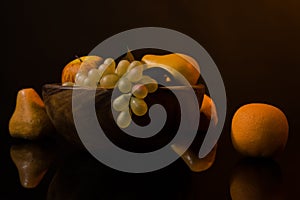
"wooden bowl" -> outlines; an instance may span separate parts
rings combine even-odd
[[[160,104],[165,108],[167,115],[166,123],[159,133],[149,138],[139,138],[131,136],[125,133],[118,127],[113,118],[113,114],[111,108],[111,99],[113,90],[100,88],[95,89],[95,102],[96,114],[101,127],[109,139],[118,146],[124,149],[135,152],[147,152],[157,150],[169,143],[176,134],[178,128],[180,123],[180,108],[179,103],[174,94],[167,87],[159,87],[156,92],[148,94],[145,100],[149,108],[154,104]],[[75,97],[85,96],[88,88],[63,86],[59,84],[45,84],[42,89],[42,94],[46,109],[49,116],[58,133],[71,143],[77,146],[82,146],[82,144],[76,130],[72,112],[72,95],[74,90],[76,90]],[[201,107],[202,102],[205,91],[205,86],[203,84],[192,86],[198,100],[199,108]],[[150,121],[148,112],[143,117],[135,117],[133,114],[133,121],[137,124],[141,126],[147,125]],[[186,93],[185,86],[174,86],[171,90],[179,90]],[[84,101],[75,109],[84,109],[85,105]],[[85,101],[90,101],[87,97]],[[191,121],[195,119],[187,119]],[[90,116],[84,116],[88,118]]]

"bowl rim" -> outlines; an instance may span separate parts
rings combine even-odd
[[[111,91],[116,87],[110,88],[98,87],[80,86],[63,86],[62,83],[47,83],[42,86],[43,89],[52,89],[69,90],[92,90],[100,91],[109,90],[107,91],[111,90]],[[166,89],[184,89],[190,87],[188,86],[181,85],[179,86],[160,86],[157,88],[165,90]],[[201,83],[200,83],[196,85],[192,85],[190,86],[194,89],[200,90],[198,89],[205,89],[205,85]]]

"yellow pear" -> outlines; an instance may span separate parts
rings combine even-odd
[[[81,69],[89,70],[89,69],[98,67],[100,64],[102,60],[102,58],[98,56],[94,55],[87,55],[89,56],[85,56],[79,57],[67,63],[63,69],[61,79],[62,83],[71,82],[75,83],[75,76],[77,72]]]
[[[49,148],[42,147],[42,144],[36,144],[30,143],[32,144],[27,144],[13,145],[10,150],[10,155],[12,160],[16,166],[18,170],[20,182],[23,187],[28,188],[34,188],[40,183],[47,171],[54,158],[54,154],[52,152]]]
[[[197,82],[200,76],[200,68],[196,61],[191,57],[187,55],[183,54],[175,53],[170,53],[172,54],[160,55],[156,55],[148,54],[144,56],[143,55],[142,61],[149,65],[150,67],[153,66],[159,66],[167,69],[172,68],[176,70],[180,73],[188,80],[191,85],[193,85],[197,84]]]
[[[213,120],[213,124],[216,126],[218,122],[218,117],[216,107],[214,101],[206,94],[204,94],[202,104],[200,110],[200,120],[199,129],[202,131],[206,131],[209,126],[211,120]]]
[[[15,110],[9,122],[9,132],[12,137],[28,139],[36,139],[48,134],[49,133],[54,130],[54,128],[46,112],[44,103],[40,97],[33,88],[27,88],[19,91],[17,95],[16,105]]]

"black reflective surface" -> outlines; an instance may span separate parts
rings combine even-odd
[[[60,199],[89,199],[84,197],[100,197],[97,199],[154,199],[230,199],[230,188],[233,177],[247,177],[253,177],[252,183],[265,192],[261,197],[267,199],[299,199],[300,193],[299,187],[300,173],[299,149],[300,133],[299,75],[300,57],[300,1],[296,0],[277,1],[273,0],[240,0],[224,1],[191,0],[111,1],[43,1],[33,0],[27,1],[11,0],[2,3],[2,50],[1,68],[0,123],[0,199]],[[174,29],[188,35],[197,41],[209,52],[219,69],[225,84],[228,104],[228,114],[224,129],[220,139],[215,164],[205,172],[192,173],[181,160],[162,170],[147,174],[126,174],[112,170],[102,165],[85,153],[73,153],[66,145],[54,146],[55,156],[41,182],[33,189],[26,189],[21,185],[17,168],[10,155],[12,146],[28,142],[11,139],[8,132],[8,121],[14,109],[17,91],[22,88],[31,87],[41,94],[42,84],[60,82],[60,76],[63,66],[77,55],[85,55],[99,43],[110,36],[125,30],[145,26],[158,26]],[[248,102],[263,102],[270,103],[282,109],[287,116],[290,127],[288,142],[284,153],[273,162],[265,161],[245,161],[233,148],[230,142],[230,120],[238,107]],[[258,175],[261,180],[259,184],[255,179]],[[243,200],[247,196],[238,196]],[[240,173],[235,172],[238,168]]]
[[[168,167],[151,173],[135,174],[120,172],[103,165],[91,156],[88,152],[74,148],[61,140],[52,140],[31,142],[22,140],[10,139],[1,145],[1,176],[2,184],[0,195],[1,199],[18,199],[22,198],[31,199],[185,199],[255,199],[292,199],[298,195],[298,174],[299,165],[297,159],[290,154],[291,148],[287,148],[283,155],[275,159],[259,159],[242,157],[232,149],[231,144],[227,141],[228,133],[224,131],[218,145],[216,159],[211,168],[202,172],[192,172],[180,158]],[[28,167],[22,169],[30,175],[25,176],[18,171],[23,165]],[[41,169],[48,169],[41,179]],[[14,162],[19,159],[18,168]],[[29,152],[31,156],[23,156]],[[35,184],[32,189],[27,187]],[[27,185],[23,182],[27,178]],[[16,155],[23,155],[18,158]]]

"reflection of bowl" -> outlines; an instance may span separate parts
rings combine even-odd
[[[190,178],[189,173],[178,173],[178,171],[184,172],[188,172],[180,162],[177,162],[172,165],[167,167],[163,170],[159,170],[155,173],[143,173],[139,174],[125,173],[112,169],[102,164],[85,152],[74,152],[63,157],[62,162],[59,164],[54,176],[49,185],[47,193],[47,200],[58,199],[75,199],[79,200],[94,199],[108,200],[115,199],[128,199],[132,200],[141,199],[178,199],[178,196],[185,196],[186,191],[191,192],[186,183]],[[130,184],[128,184],[128,180],[130,180]]]
[[[101,127],[109,139],[121,148],[136,152],[147,152],[159,149],[167,144],[175,136],[180,123],[180,107],[178,101],[173,93],[165,87],[159,87],[157,91],[148,95],[145,100],[149,107],[154,104],[160,104],[165,108],[167,115],[166,123],[159,133],[151,137],[142,139],[140,138],[133,137],[123,132],[116,124],[113,118],[113,114],[111,108],[112,89],[97,88],[95,91],[95,102],[96,114]],[[88,89],[80,87],[68,87],[57,84],[47,84],[43,86],[43,98],[47,112],[58,133],[60,134],[70,142],[77,145],[82,145],[77,133],[74,123],[72,111],[72,92],[76,89],[76,93],[73,98],[87,97],[86,92],[92,91]],[[205,90],[204,86],[200,84],[201,85],[192,86],[198,99],[199,107],[201,107],[203,97]],[[146,115],[141,117],[132,117],[135,123],[142,126],[147,124],[151,121],[147,112]],[[84,109],[86,105],[86,102],[91,101],[87,98],[83,98],[83,102],[75,108],[77,110]],[[184,93],[187,91],[185,86],[171,86],[173,90],[177,90]],[[189,109],[189,105],[185,105],[185,109]],[[198,112],[193,109],[188,112]],[[88,118],[90,116],[83,116]],[[195,119],[186,119],[191,120]]]

